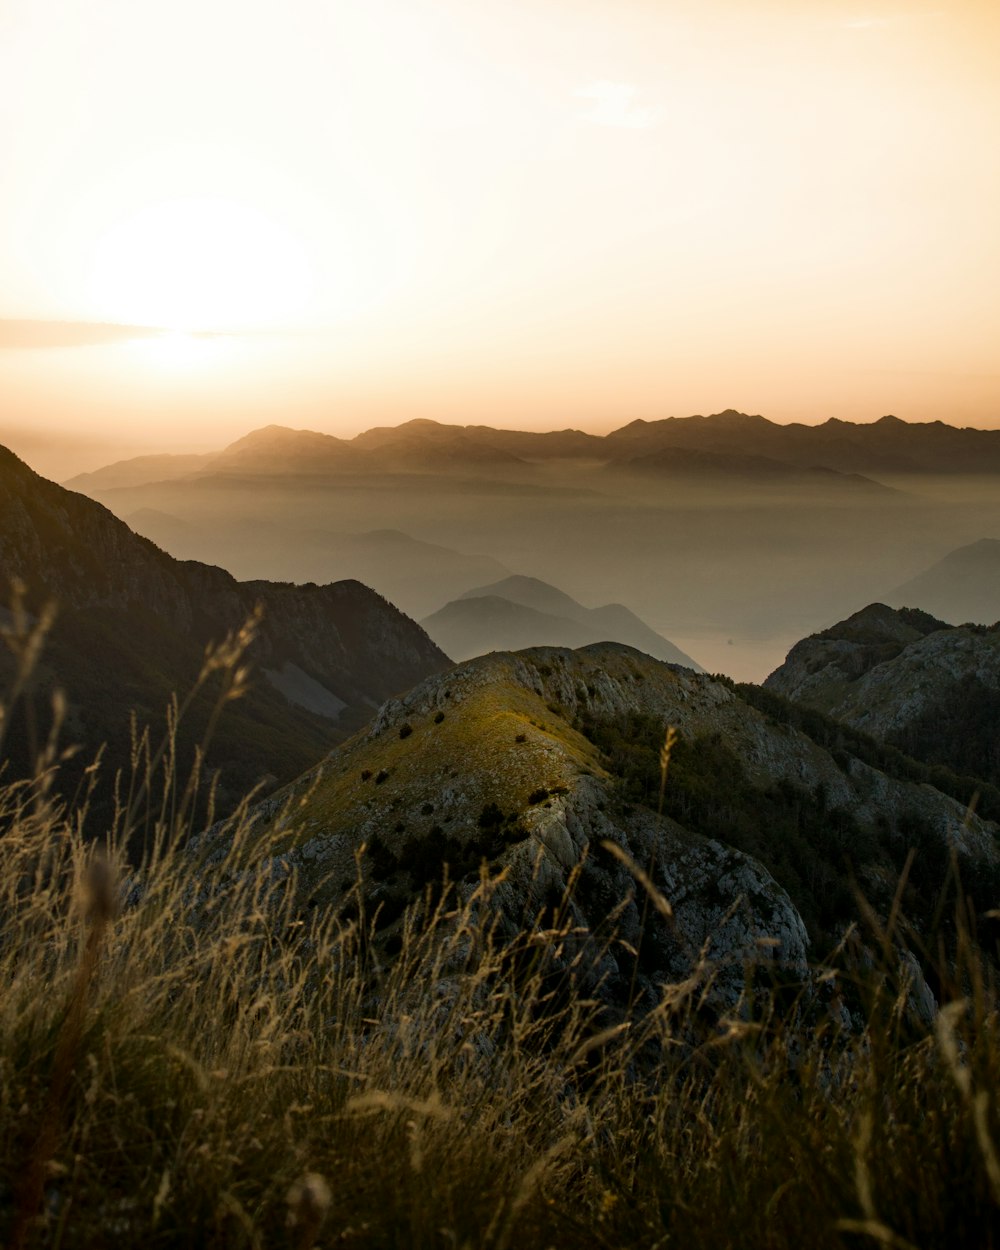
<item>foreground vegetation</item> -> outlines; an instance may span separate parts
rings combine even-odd
[[[849,990],[866,1007],[867,1025],[848,1029],[817,986],[823,968],[781,1008],[757,988],[720,1020],[706,1010],[715,970],[704,961],[641,1019],[613,1018],[552,975],[556,953],[572,939],[564,908],[512,948],[493,941],[490,901],[497,884],[484,874],[470,898],[431,889],[390,964],[380,961],[360,854],[357,885],[340,910],[298,911],[294,885],[262,850],[244,808],[231,818],[232,848],[224,864],[209,863],[188,835],[190,797],[174,782],[174,757],[136,738],[133,776],[120,785],[117,815],[99,845],[89,837],[86,793],[68,809],[52,798],[56,751],[43,752],[34,781],[6,784],[0,798],[0,1239],[9,1246],[397,1247],[1000,1246],[1000,1033],[991,964],[978,949],[961,890],[951,889],[956,941],[938,975],[942,1011],[922,1025],[897,977],[892,938],[870,914],[872,959]],[[142,864],[130,866],[125,847],[143,846]]]

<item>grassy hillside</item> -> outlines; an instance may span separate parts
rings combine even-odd
[[[476,842],[518,835],[503,813],[545,804],[540,792],[620,771],[623,803],[648,800],[641,733],[631,773],[617,764],[621,743],[596,744],[566,722],[564,709],[513,682],[447,687],[452,705],[401,721],[388,709],[372,732],[348,745],[339,768],[317,776],[269,833],[244,807],[227,822],[224,839],[191,840],[190,801],[172,763],[171,739],[158,766],[139,760],[101,848],[88,838],[86,803],[67,807],[52,798],[53,751],[36,780],[0,787],[0,1243],[12,1247],[444,1247],[797,1247],[992,1247],[1000,1244],[1000,1119],[996,1102],[1000,1065],[995,967],[977,941],[964,890],[952,871],[936,900],[952,922],[953,948],[936,968],[940,1010],[928,1024],[912,1006],[912,982],[892,951],[904,910],[882,922],[868,909],[828,962],[776,993],[754,976],[730,1010],[713,1009],[713,988],[723,971],[703,950],[683,978],[661,982],[653,1009],[611,1020],[594,996],[579,994],[564,952],[579,948],[581,868],[569,872],[563,894],[511,936],[497,927],[498,899],[512,879],[507,863],[477,861],[462,897],[424,870],[424,903],[404,915],[391,959],[375,940],[379,906],[367,888],[378,852],[398,863],[435,838],[432,810],[457,772],[480,778]],[[355,841],[334,901],[303,908],[303,882],[283,854],[296,823],[321,820],[346,837],[368,818],[384,795],[403,829],[380,828],[381,852]],[[672,758],[668,800],[695,798],[703,768],[696,742]],[[634,885],[650,912],[670,914],[670,904],[640,871]],[[136,826],[146,831],[147,858],[135,869],[123,854]],[[624,940],[611,922],[596,938],[596,967]],[[237,653],[219,670],[224,692],[239,690]],[[839,1007],[846,997],[862,1007],[852,1020]],[[739,806],[738,785],[715,800]]]

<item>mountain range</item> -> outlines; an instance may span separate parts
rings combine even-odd
[[[69,694],[68,737],[86,747],[81,758],[59,764],[63,785],[78,782],[93,751],[107,741],[107,767],[126,768],[133,748],[127,713],[154,722],[173,692],[191,688],[212,640],[238,629],[259,604],[263,617],[247,655],[259,677],[224,713],[206,767],[221,770],[223,810],[265,774],[272,791],[252,809],[261,852],[289,881],[302,908],[347,906],[362,862],[364,899],[380,956],[391,959],[409,922],[447,871],[461,895],[475,889],[484,862],[496,876],[497,937],[506,942],[546,924],[570,897],[574,932],[561,974],[600,999],[612,1015],[655,1002],[660,983],[689,975],[702,950],[714,961],[706,1001],[714,1012],[730,1010],[745,991],[748,965],[807,984],[813,962],[837,948],[859,916],[852,876],[877,917],[890,914],[905,864],[907,916],[919,930],[936,924],[936,899],[953,850],[958,852],[972,906],[987,925],[1000,883],[1000,734],[1000,629],[949,626],[924,611],[875,604],[798,643],[763,688],[695,672],[687,658],[620,604],[589,610],[540,578],[508,577],[473,587],[447,605],[450,614],[506,611],[523,626],[541,616],[566,628],[633,634],[667,662],[616,640],[495,652],[453,665],[421,628],[357,581],[322,586],[237,580],[219,568],[169,557],[96,503],[41,479],[8,452],[0,455],[0,570],[25,584],[27,609],[37,617],[49,598],[60,604],[33,688],[8,728],[9,762],[29,769],[32,722],[43,739],[45,701],[57,683]],[[914,1010],[928,1018],[935,988],[920,952],[899,935],[896,946]],[[208,689],[181,725],[178,764],[186,767],[213,710]],[[194,840],[203,864],[226,864],[229,825],[222,821]],[[632,866],[645,864],[669,908],[644,920]],[[613,913],[622,940],[613,951],[598,939]]]
[[[845,474],[886,475],[961,473],[980,474],[1000,472],[1000,431],[956,427],[943,422],[909,423],[890,415],[871,423],[854,423],[832,418],[816,425],[774,423],[759,415],[750,415],[731,410],[709,416],[633,422],[605,437],[617,457],[643,455],[675,447],[725,456],[759,456],[805,468],[819,467]]]
[[[834,419],[815,425],[774,423],[762,417],[728,410],[714,415],[632,422],[602,437],[573,430],[542,432],[500,430],[485,426],[457,426],[419,419],[366,431],[349,440],[322,433],[273,425],[254,431],[218,452],[201,455],[142,456],[75,477],[65,484],[86,493],[203,475],[311,475],[466,472],[478,475],[521,471],[533,462],[572,460],[601,462],[644,472],[775,478],[792,467],[811,475],[822,468],[824,485],[835,485],[840,475],[985,474],[1000,472],[1000,431],[959,428],[939,422],[916,424],[889,415],[873,423],[853,423]]]
[[[562,975],[615,1010],[623,1009],[637,986],[644,1006],[656,1004],[660,986],[690,975],[701,950],[715,969],[705,997],[713,1012],[731,1008],[746,990],[747,966],[775,964],[786,978],[808,983],[810,963],[829,952],[859,913],[845,868],[848,863],[876,914],[887,915],[908,849],[917,846],[906,900],[914,923],[928,925],[952,845],[957,847],[980,911],[992,906],[1000,874],[997,824],[966,814],[968,783],[942,772],[944,791],[929,784],[930,769],[896,763],[862,734],[849,738],[817,713],[808,728],[795,724],[796,708],[780,698],[667,665],[622,645],[603,644],[576,649],[542,648],[481,657],[430,678],[384,706],[369,727],[333,752],[322,766],[257,807],[254,820],[263,845],[281,847],[279,862],[298,893],[300,908],[341,907],[350,895],[364,846],[366,905],[383,958],[398,951],[405,919],[446,870],[462,898],[476,890],[483,862],[496,877],[497,941],[545,929],[562,907],[576,937],[563,949]],[[670,910],[643,912],[630,864],[647,865]],[[198,842],[199,855],[224,863],[229,835],[222,825]],[[912,954],[906,955],[917,1009],[933,1011],[933,998]],[[662,787],[661,750],[666,725],[675,729],[666,786]],[[599,939],[613,913],[620,941],[610,950]]]

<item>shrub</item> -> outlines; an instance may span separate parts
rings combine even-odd
[[[504,815],[502,811],[495,802],[488,802],[483,808],[478,819],[478,828],[485,829],[500,827],[504,822]]]

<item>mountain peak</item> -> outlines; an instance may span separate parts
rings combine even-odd
[[[612,641],[632,647],[656,659],[701,671],[696,662],[622,605],[610,604],[590,610],[553,585],[531,576],[513,575],[491,584],[468,591],[422,622],[430,635],[449,656],[464,659],[490,651],[519,650],[526,646],[549,645],[581,646]]]
[[[946,623],[919,609],[911,608],[893,608],[880,601],[867,606],[845,619],[813,636],[817,638],[846,640],[869,643],[905,643],[938,630],[953,628]]]
[[[237,452],[246,449],[256,449],[266,446],[288,446],[296,444],[318,443],[329,444],[343,444],[344,440],[340,439],[333,435],[307,429],[298,429],[273,423],[251,431],[225,448],[222,455]]]
[[[759,414],[749,414],[729,408],[718,413],[712,414],[706,419],[711,421],[747,425],[770,425],[775,424]]]

